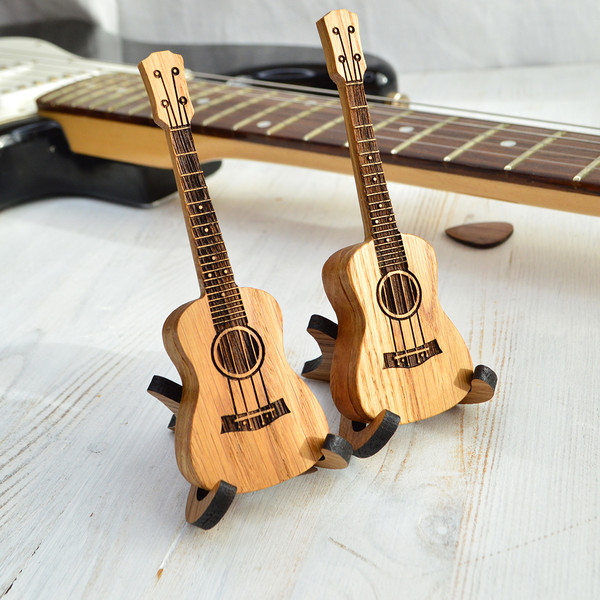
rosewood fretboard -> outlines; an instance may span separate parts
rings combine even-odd
[[[370,101],[372,121],[389,179],[507,200],[600,215],[600,203],[593,196],[600,195],[600,136],[468,117],[438,114]],[[299,153],[306,152],[324,157],[319,161],[308,161],[303,164],[334,170],[342,170],[325,156],[347,157],[348,153],[343,119],[337,98],[306,91],[254,86],[236,81],[197,79],[189,82],[191,101],[197,109],[192,122],[193,132],[216,140],[249,142],[255,148],[256,158],[294,164],[301,161]],[[62,122],[69,138],[68,119],[71,127],[75,126],[72,117],[92,117],[85,121],[85,127],[90,128],[90,123],[110,121],[153,127],[150,109],[142,83],[134,74],[117,73],[89,78],[52,92],[38,99],[39,112]],[[265,146],[276,147],[278,154],[262,157]],[[222,145],[215,149],[214,158],[219,158]],[[235,150],[228,149],[228,156],[235,155]],[[99,150],[98,155],[109,156]]]
[[[190,128],[182,127],[168,130],[178,171],[184,212],[189,224],[190,237],[194,248],[200,278],[207,296],[215,329],[218,333],[233,325],[247,325],[247,318],[239,290],[235,281],[228,255],[197,155]]]

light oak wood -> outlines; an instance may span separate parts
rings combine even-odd
[[[460,334],[442,310],[437,298],[437,264],[433,249],[423,239],[398,232],[364,91],[363,76],[366,67],[360,41],[357,15],[346,10],[336,10],[325,15],[317,24],[330,76],[337,85],[343,111],[365,236],[365,243],[342,249],[329,258],[323,268],[323,281],[326,293],[338,317],[338,332],[332,359],[330,381],[333,399],[341,413],[349,420],[370,422],[387,409],[397,415],[402,423],[418,421],[443,412],[463,400],[469,391],[473,369],[470,355]]]
[[[228,380],[214,368],[211,348],[215,335],[207,299],[202,298],[179,308],[164,322],[163,339],[168,353],[182,378],[183,392],[175,433],[175,446],[178,465],[186,480],[204,489],[212,489],[221,479],[236,486],[241,493],[268,487],[302,473],[317,463],[321,456],[321,447],[329,429],[325,416],[318,402],[308,387],[288,365],[283,349],[281,313],[275,300],[266,292],[250,288],[240,288],[249,322],[262,339],[266,349],[263,365],[260,369],[271,397],[275,399],[284,398],[290,412],[275,420],[267,427],[251,432],[232,432],[221,435],[221,417],[232,412]],[[250,396],[253,383],[248,379],[240,381],[240,385]]]
[[[437,274],[435,254],[431,246],[418,237],[402,234],[412,271],[419,281],[422,289],[422,301],[419,309],[425,340],[436,337],[442,352],[415,368],[409,369],[384,368],[383,353],[395,349],[389,320],[375,301],[380,275],[372,241],[345,248],[333,255],[323,266],[323,281],[327,295],[338,318],[338,334],[334,349],[330,379],[332,395],[339,410],[349,419],[359,421],[372,421],[383,409],[389,409],[400,417],[402,423],[417,421],[440,413],[459,403],[468,393],[473,370],[472,361],[464,340],[441,308],[437,296]],[[400,326],[408,334],[406,325],[394,321],[393,329],[397,336]]]
[[[283,348],[281,312],[275,300],[266,292],[237,286],[192,139],[190,123],[193,112],[184,75],[182,56],[165,51],[151,55],[138,65],[151,102],[155,121],[165,131],[200,286],[204,293],[200,298],[179,307],[166,320],[163,330],[165,348],[180,374],[183,388],[175,425],[175,453],[180,471],[192,485],[207,491],[223,482],[243,493],[269,487],[307,471],[322,457],[321,448],[329,431],[325,414],[309,388],[287,363]],[[204,501],[201,507],[210,510]]]

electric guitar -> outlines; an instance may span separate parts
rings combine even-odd
[[[345,417],[353,421],[372,422],[384,409],[399,415],[401,423],[417,421],[443,412],[463,400],[469,391],[473,368],[469,352],[459,333],[442,310],[437,299],[437,270],[435,254],[430,245],[420,238],[399,232],[387,188],[381,156],[376,140],[363,83],[365,61],[360,42],[357,15],[346,10],[331,11],[317,23],[330,75],[338,87],[365,232],[365,242],[341,250],[330,257],[323,268],[323,280],[326,293],[338,317],[338,327],[330,373],[331,391],[335,404]]]
[[[82,59],[48,43],[26,38],[0,38],[0,122],[12,120],[0,129],[0,207],[45,195],[85,194],[135,204],[147,204],[174,190],[170,171],[169,154],[155,128],[142,84],[131,66]],[[600,137],[595,129],[536,123],[490,115],[486,118],[457,109],[441,113],[419,104],[391,103],[389,98],[370,98],[375,130],[380,138],[380,150],[389,180],[437,189],[600,216]],[[326,91],[226,76],[200,74],[190,81],[190,89],[201,109],[192,120],[192,128],[203,162],[225,158],[243,158],[351,173],[344,122],[337,100]],[[116,163],[118,180],[129,182],[123,192],[110,176]],[[17,122],[35,113],[35,98],[42,120]],[[93,160],[112,161],[108,164],[89,164]],[[31,164],[36,164],[36,178],[31,177]],[[141,165],[150,172],[138,174]]]
[[[124,40],[83,24],[75,24],[69,20],[37,25],[30,30],[37,35],[45,35],[51,40],[60,39],[64,49],[43,40],[23,37],[0,37],[0,209],[29,200],[54,196],[85,196],[136,206],[152,206],[177,189],[171,168],[157,168],[93,156],[89,153],[73,152],[60,124],[56,120],[38,117],[35,99],[71,83],[104,75],[127,73],[137,93],[149,107],[135,67],[82,58],[67,51],[71,48],[120,48],[124,58],[137,61],[153,51],[148,44]],[[315,48],[245,45],[217,45],[213,46],[181,46],[191,65],[232,77],[243,76],[255,81],[267,80],[301,84],[305,86],[332,86],[319,49]],[[390,66],[377,57],[369,57],[371,68],[367,75],[372,93],[385,94],[396,88],[396,78]],[[123,94],[127,88],[107,84],[105,97],[110,99]],[[28,26],[0,28],[0,35],[27,34]],[[220,162],[203,163],[204,175],[209,175],[217,169]],[[31,176],[34,164],[36,176]]]
[[[325,415],[314,395],[286,361],[283,348],[281,313],[276,301],[264,291],[237,286],[199,161],[190,126],[193,109],[185,79],[182,57],[167,51],[153,54],[139,64],[139,68],[150,100],[155,121],[165,132],[203,296],[176,309],[168,318],[163,329],[164,344],[181,377],[183,390],[175,427],[175,448],[178,465],[183,475],[194,486],[210,491],[223,480],[243,493],[268,487],[307,471],[322,457],[321,448],[329,430]]]

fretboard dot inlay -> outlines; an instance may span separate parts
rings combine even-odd
[[[500,142],[500,145],[504,147],[514,147],[517,143],[516,141],[512,140],[504,140]]]
[[[269,127],[272,123],[271,121],[267,120],[262,120],[257,123],[257,127],[261,128],[265,128]]]
[[[372,155],[368,155],[370,156],[367,156],[367,160],[370,161],[372,161],[373,158]]]
[[[217,258],[214,254],[212,257],[213,262],[214,260],[215,262]]]
[[[404,133],[409,133],[415,130],[413,126],[402,126],[399,128],[399,132]]]
[[[382,208],[383,206],[382,202],[381,204],[380,202],[378,205],[378,208]]]
[[[208,233],[209,232],[209,228],[204,228],[205,233]]]

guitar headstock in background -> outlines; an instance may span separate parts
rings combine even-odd
[[[179,127],[189,126],[194,112],[190,99],[185,76],[183,58],[179,55],[168,51],[154,52],[147,58],[138,64],[138,68],[143,80],[151,103],[153,118],[156,124],[165,130]]]
[[[331,11],[317,22],[317,27],[325,54],[328,71],[330,76],[335,83],[351,83],[362,82],[367,67],[360,40],[357,15],[345,9]]]

